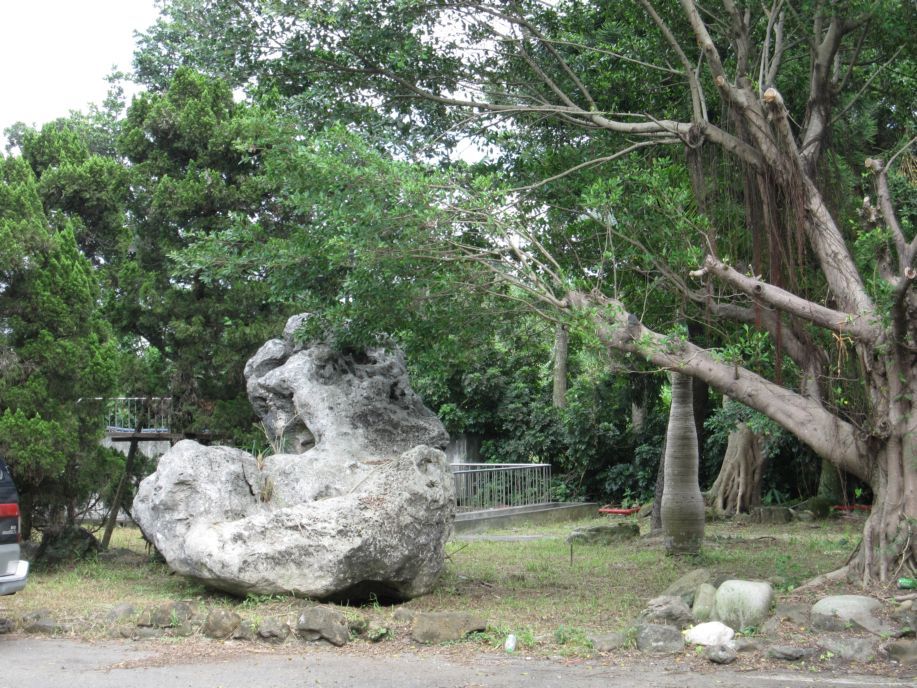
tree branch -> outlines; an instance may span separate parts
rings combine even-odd
[[[571,292],[565,299],[572,309],[588,314],[596,325],[599,339],[611,348],[635,354],[656,365],[697,377],[722,393],[766,415],[807,444],[819,455],[831,461],[844,470],[864,479],[868,479],[866,467],[860,458],[867,455],[864,441],[859,438],[853,426],[830,413],[816,400],[777,385],[743,367],[719,360],[712,354],[687,341],[670,339],[644,327],[636,317],[626,311],[620,302],[600,295]]]
[[[839,334],[847,335],[867,343],[873,342],[881,335],[881,330],[863,315],[837,311],[809,301],[785,290],[739,272],[708,253],[702,269],[691,275],[700,276],[707,273],[712,274],[753,299]]]
[[[675,52],[683,66],[684,74],[688,79],[692,102],[692,111],[694,121],[698,122],[704,119],[703,93],[691,62],[672,32],[664,21],[655,10],[649,0],[638,0],[652,19]]]

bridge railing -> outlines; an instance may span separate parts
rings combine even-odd
[[[141,432],[169,432],[172,425],[171,411],[172,407],[172,399],[168,397],[115,397],[104,399],[109,431],[134,433],[140,423]]]
[[[450,465],[455,479],[457,506],[458,511],[472,511],[499,508],[543,504],[550,503],[551,464],[502,464],[480,463],[455,463]]]

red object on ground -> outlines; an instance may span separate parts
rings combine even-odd
[[[871,505],[857,504],[850,505],[836,505],[830,508],[839,511],[855,511],[853,510],[870,511],[871,509]]]
[[[640,509],[640,507],[630,508],[618,508],[606,506],[599,509],[599,513],[603,514],[618,515],[631,515],[638,512]]]

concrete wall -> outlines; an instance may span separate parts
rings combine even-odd
[[[480,435],[469,433],[460,433],[451,438],[449,443],[446,448],[445,452],[449,463],[472,463],[480,461],[480,451],[482,439]]]

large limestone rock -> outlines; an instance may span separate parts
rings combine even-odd
[[[141,483],[133,507],[134,518],[174,571],[234,594],[291,594],[319,598],[412,597],[430,591],[443,565],[443,545],[450,534],[455,511],[454,482],[442,450],[449,438],[439,420],[425,407],[410,387],[402,355],[378,349],[351,355],[338,354],[325,345],[298,345],[292,336],[303,316],[288,321],[283,339],[269,340],[248,363],[245,370],[249,396],[279,453],[257,457],[237,449],[181,441],[161,458],[156,472]]]

